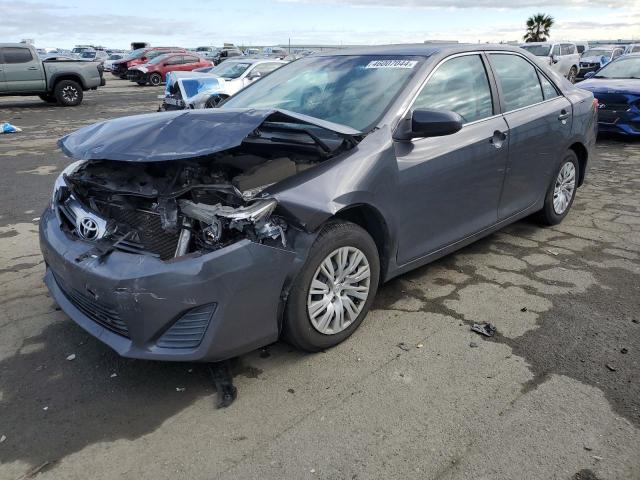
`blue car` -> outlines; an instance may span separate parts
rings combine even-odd
[[[592,92],[599,102],[598,109],[598,124],[600,132],[608,132],[640,137],[640,54],[628,54],[608,64],[594,74],[590,73],[586,75],[587,80],[577,84],[581,88]]]

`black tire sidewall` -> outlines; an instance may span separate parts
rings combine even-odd
[[[325,226],[311,248],[308,258],[293,283],[287,299],[283,332],[285,339],[299,348],[308,351],[320,351],[335,346],[349,337],[360,325],[366,316],[373,302],[378,287],[380,271],[380,263],[378,251],[375,243],[371,237],[364,229],[350,222],[331,222]],[[333,251],[344,246],[356,247],[364,253],[368,260],[371,271],[369,295],[362,310],[355,321],[343,331],[333,335],[326,335],[317,331],[310,321],[307,310],[307,298],[312,278],[321,262]]]
[[[541,220],[548,225],[557,225],[567,216],[573,204],[578,188],[578,181],[580,174],[580,165],[576,154],[570,150],[566,154],[555,171],[550,183],[545,199],[544,207],[541,212],[542,216]],[[575,168],[576,176],[573,194],[568,206],[562,214],[557,214],[554,209],[553,204],[553,198],[556,181],[560,171],[567,162],[572,162]]]
[[[158,86],[162,83],[162,79],[161,75],[157,73],[154,73],[149,76],[149,83],[153,86]],[[157,83],[154,83],[154,79],[158,79]]]
[[[76,82],[72,80],[62,80],[56,84],[54,90],[54,95],[56,100],[60,105],[65,106],[77,106],[82,102],[83,98],[83,92],[81,86]],[[62,94],[64,88],[71,86],[75,88],[77,92],[77,99],[73,102],[66,102]]]

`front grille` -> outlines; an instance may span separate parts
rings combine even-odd
[[[90,319],[113,332],[125,337],[129,338],[128,326],[122,320],[117,310],[110,306],[103,304],[90,295],[66,286],[58,277],[55,277],[56,282],[67,299],[79,310]]]
[[[217,304],[214,303],[195,308],[185,314],[161,336],[156,345],[163,348],[195,348],[200,344],[215,310]]]
[[[119,224],[125,224],[135,235],[127,237],[126,241],[122,243],[126,250],[132,252],[136,250],[141,252],[145,251],[158,256],[163,260],[174,258],[179,236],[179,232],[171,233],[167,233],[162,227],[160,215],[156,213],[132,208],[127,208],[117,205],[95,201],[98,207],[100,212],[105,218],[112,219]],[[118,243],[114,247],[119,248]]]

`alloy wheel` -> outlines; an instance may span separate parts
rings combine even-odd
[[[310,321],[317,331],[326,335],[332,335],[342,332],[354,322],[363,309],[369,295],[371,270],[366,255],[356,247],[342,247],[333,251],[323,260],[312,278],[307,301],[307,309]]]
[[[78,92],[76,88],[70,85],[67,86],[62,89],[62,96],[63,98],[66,102],[71,103],[75,102],[78,98]]]
[[[553,199],[553,207],[556,214],[561,215],[566,211],[573,197],[575,188],[576,174],[576,170],[575,165],[571,162],[566,162],[560,170],[555,183]]]

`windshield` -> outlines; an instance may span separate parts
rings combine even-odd
[[[284,66],[243,90],[226,102],[223,107],[235,108],[284,109],[352,127],[365,132],[375,125],[411,78],[416,74],[424,59],[420,57],[396,56],[328,56],[326,57],[307,57]]]
[[[135,59],[139,58],[143,56],[146,50],[146,49],[142,48],[144,49],[138,49],[131,52],[127,58],[128,59]]]
[[[525,45],[520,47],[526,50],[530,53],[536,56],[549,56],[551,47],[551,45]]]
[[[594,78],[602,78],[625,79],[631,78],[640,79],[640,57],[622,58],[609,64],[597,72]]]
[[[108,60],[118,60],[123,58],[123,56],[119,54],[113,54],[108,57]]]
[[[96,56],[96,52],[85,51],[80,54],[81,59],[82,58],[93,58]]]
[[[586,50],[583,54],[584,57],[599,57],[603,56],[610,57],[612,54],[612,50],[600,49],[588,49],[590,50]]]
[[[244,62],[233,62],[227,61],[212,69],[210,72],[215,74],[222,78],[233,79],[237,78],[243,74],[247,70],[251,64]]]

